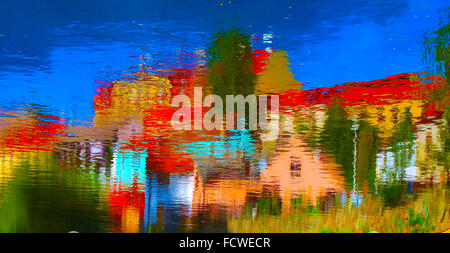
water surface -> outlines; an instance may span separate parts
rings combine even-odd
[[[239,1],[16,1],[2,4],[0,12],[0,232],[372,232],[439,232],[449,229],[449,173],[448,38],[449,34],[448,3],[441,1],[402,0],[348,1]],[[227,130],[177,131],[171,128],[170,119],[174,109],[169,106],[174,95],[185,94],[192,98],[194,87],[204,87],[205,94],[274,94],[280,96],[279,129],[273,120],[269,131]]]

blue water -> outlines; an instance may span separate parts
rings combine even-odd
[[[305,88],[333,85],[352,81],[367,81],[405,72],[419,72],[425,70],[421,60],[424,30],[436,28],[439,24],[438,11],[448,5],[447,1],[425,1],[421,0],[395,1],[380,0],[372,1],[341,1],[341,5],[330,1],[135,1],[17,1],[3,2],[0,11],[0,82],[2,108],[21,108],[33,104],[46,108],[53,114],[67,117],[74,120],[90,121],[93,115],[92,98],[98,85],[95,80],[117,80],[128,68],[142,63],[157,64],[159,68],[189,67],[196,59],[178,56],[206,48],[213,33],[236,26],[260,40],[254,40],[254,49],[269,48],[287,51],[295,78],[303,83]],[[267,40],[263,40],[265,33]]]

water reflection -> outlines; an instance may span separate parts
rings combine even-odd
[[[216,34],[212,43],[208,51],[210,58],[208,62],[208,84],[213,87],[211,88],[212,93],[220,96],[225,100],[225,95],[235,95],[239,94],[246,96],[250,94],[254,94],[254,88],[256,79],[256,75],[252,69],[252,47],[250,41],[251,37],[235,28],[234,29]]]
[[[42,73],[28,80],[9,71],[1,72],[18,83],[36,79],[30,86],[16,86],[14,95],[0,102],[0,232],[233,232],[438,232],[449,229],[449,176],[448,37],[448,26],[445,22],[426,35],[425,55],[428,64],[406,72],[387,73],[375,80],[331,83],[315,88],[304,84],[292,56],[295,51],[274,42],[281,39],[270,32],[253,35],[246,29],[237,29],[231,20],[223,30],[220,24],[209,32],[190,34],[190,46],[180,46],[178,36],[183,37],[181,25],[167,34],[159,30],[160,22],[135,22],[140,29],[127,31],[138,41],[142,42],[136,31],[150,27],[161,48],[148,49],[151,45],[139,43],[138,58],[117,43],[107,49],[133,57],[120,71],[105,71],[86,83],[76,84],[90,91],[71,95],[67,102]],[[276,94],[280,96],[280,113],[278,118],[271,114],[270,128],[264,131],[234,130],[174,130],[169,122],[176,108],[170,106],[171,98],[182,93],[193,99],[193,87],[203,87],[205,93],[223,96],[234,94]],[[70,48],[64,40],[58,40],[55,75],[49,80],[59,80],[63,88],[67,78],[76,75],[66,69],[72,62],[60,62],[72,55],[76,66],[68,70],[84,69],[89,58],[85,51],[94,51],[91,44],[83,48],[83,40],[92,42],[85,24],[73,24],[53,31],[60,35],[82,39],[71,44],[82,48],[82,57],[67,53]],[[301,41],[307,41],[307,36],[329,40],[328,29],[335,30],[340,19],[358,23],[358,16],[383,24],[389,15],[402,15],[401,3],[395,13],[380,15],[380,6],[363,6],[350,15],[333,3],[318,16],[325,15],[330,23],[327,29],[317,28],[318,22],[308,21]],[[120,33],[122,22],[100,25],[105,40],[119,42],[125,40],[109,36],[108,31]],[[114,59],[106,59],[107,64],[96,59],[92,66],[107,66]],[[291,44],[300,40],[296,36],[285,39],[284,44]],[[272,27],[271,30],[289,34],[288,29]],[[0,87],[5,90],[15,90],[5,81]],[[46,94],[46,99],[19,93]],[[368,8],[375,11],[368,16],[359,14]],[[52,58],[40,55],[41,62]],[[172,48],[167,38],[174,38]],[[318,68],[316,75],[320,75],[324,68]],[[170,48],[171,52],[155,53]],[[338,10],[335,16],[329,13]]]

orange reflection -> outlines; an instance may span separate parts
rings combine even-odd
[[[287,151],[278,153],[269,163],[267,167],[261,174],[261,182],[265,184],[277,186],[283,201],[283,208],[289,209],[291,201],[296,195],[303,194],[314,206],[319,196],[323,196],[330,192],[338,192],[344,190],[344,177],[338,173],[338,166],[329,161],[324,162],[322,157],[315,157],[311,151],[307,148],[305,144],[297,135],[293,135],[287,143]]]

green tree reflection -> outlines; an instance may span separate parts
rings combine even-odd
[[[444,74],[447,78],[449,75],[449,52],[450,30],[450,24],[448,24],[448,19],[450,12],[450,7],[445,9],[441,10],[442,14],[440,21],[441,27],[434,31],[430,32],[426,32],[424,35],[425,40],[424,55],[423,59],[428,65],[432,74]]]
[[[107,232],[108,226],[108,208],[104,185],[100,182],[98,174],[83,172],[66,168],[61,169],[59,157],[53,153],[48,155],[36,156],[23,159],[15,168],[15,176],[3,187],[0,211],[0,232],[57,232],[66,233],[70,231],[87,232]]]
[[[358,125],[357,154],[357,159],[356,163],[357,169],[356,182],[358,185],[358,189],[363,189],[366,185],[371,192],[375,191],[376,172],[377,152],[378,154],[380,143],[380,139],[378,136],[378,132],[377,128],[372,125],[366,120],[364,120],[368,117],[365,113],[359,116]]]
[[[449,73],[450,75],[449,58],[450,26],[449,22],[450,8],[446,8],[441,10],[440,26],[437,30],[429,32],[425,32],[424,36],[425,40],[424,45],[424,50],[423,61],[427,64],[430,75],[443,74],[446,78],[446,82],[442,90],[438,90],[433,93],[429,102],[434,104],[443,111],[442,119],[444,123],[440,125],[439,135],[441,139],[442,147],[441,152],[437,151],[434,155],[438,163],[443,165],[446,169],[448,175],[450,166],[450,129],[448,125],[450,118],[450,105],[449,100],[450,86]]]
[[[348,114],[339,102],[335,101],[329,107],[326,112],[326,120],[318,141],[323,150],[333,153],[337,163],[342,166],[346,180],[351,185],[353,181],[353,166],[354,156],[352,155],[354,151],[353,141],[354,137],[354,132],[352,129],[353,122],[349,118]]]
[[[254,93],[256,75],[252,70],[252,49],[249,35],[240,32],[236,27],[228,31],[219,32],[213,37],[213,41],[208,50],[210,57],[208,64],[208,82],[212,92],[214,94],[224,97],[227,95],[235,95],[240,94],[246,96]]]

